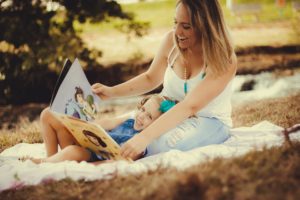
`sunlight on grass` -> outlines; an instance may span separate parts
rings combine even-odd
[[[22,118],[19,123],[18,123],[16,128],[12,129],[0,129],[0,152],[7,148],[15,145],[16,144],[24,142],[25,143],[40,143],[43,141],[40,132],[40,128],[38,120],[31,122],[29,122],[28,118]]]
[[[273,26],[275,27],[271,27],[268,25],[264,27],[263,25],[259,27],[239,28],[234,29],[231,31],[234,42],[237,47],[256,46],[264,45],[277,46],[293,44],[300,44],[299,37],[292,28],[292,25],[290,24],[276,23],[278,24]]]
[[[292,10],[291,4],[288,3],[281,14],[275,4],[275,3],[269,4],[271,3],[261,3],[262,7],[262,11],[258,14],[259,23],[269,23],[281,21],[290,20],[294,17],[294,14]],[[243,15],[240,20],[237,16],[236,16],[232,14],[230,10],[224,6],[223,5],[223,10],[226,21],[230,27],[233,27],[238,26],[241,24],[250,24],[257,23],[256,20],[252,14],[247,14]]]
[[[150,22],[151,29],[158,29],[168,27],[172,27],[173,23],[174,14],[175,0],[167,0],[169,1],[148,2],[144,2],[129,4],[123,4],[122,9],[126,12],[130,12],[134,14],[136,20]],[[115,32],[115,26],[119,25],[123,21],[115,18],[111,18],[106,22],[93,24],[89,23],[82,25],[78,23],[75,24],[75,28],[82,30],[86,33],[95,32],[108,33]]]
[[[167,32],[160,30],[155,30],[157,31],[152,31],[147,35],[142,38],[132,38],[129,42],[126,35],[116,32],[109,34],[109,37],[106,35],[95,33],[84,34],[83,39],[87,44],[91,48],[95,48],[100,50],[103,52],[103,56],[100,59],[99,57],[97,61],[105,65],[120,62],[126,62],[130,60],[135,60],[136,62],[141,61],[145,61],[154,57],[155,53],[159,47],[161,41],[163,36]]]
[[[172,28],[168,28],[164,29],[158,29],[150,31],[150,33],[142,38],[132,38],[129,42],[126,35],[116,32],[110,33],[109,35],[98,33],[88,33],[81,35],[89,47],[98,49],[103,51],[103,56],[97,61],[105,65],[120,62],[127,62],[127,61],[137,57],[137,61],[145,61],[153,58],[158,49],[163,37]],[[263,24],[246,27],[241,27],[233,28],[230,30],[236,47],[259,46],[264,45],[278,46],[292,44],[300,44],[299,35],[295,32],[291,23],[287,22],[280,22],[273,25],[267,24]]]
[[[103,52],[103,56],[96,61],[106,65],[119,62],[126,62],[132,60],[139,62],[147,61],[153,58],[159,47],[161,41],[165,33],[172,30],[175,5],[175,1],[171,0],[165,0],[167,1],[145,2],[121,5],[125,11],[134,13],[138,21],[149,21],[151,27],[148,35],[141,38],[130,38],[116,30],[114,27],[122,22],[120,19],[112,19],[108,22],[97,24],[86,24],[82,25],[76,24],[76,28],[82,30],[81,36],[87,45],[91,48],[95,48]],[[295,30],[295,25],[293,25],[293,12],[290,4],[287,4],[281,16],[275,4],[262,4],[262,11],[259,15],[259,22],[255,21],[252,15],[246,15],[242,17],[242,21],[232,14],[225,6],[225,1],[220,1],[223,5],[223,9],[226,20],[230,28],[236,47],[240,47],[266,45],[276,46],[294,44],[300,44],[299,34]]]
[[[133,12],[138,20],[151,22],[152,28],[155,29],[160,28],[171,27],[173,24],[175,4],[176,1],[172,0],[167,0],[169,1],[148,2],[144,2],[133,4],[124,5],[124,10],[129,12]]]

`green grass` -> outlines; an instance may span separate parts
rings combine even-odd
[[[175,1],[173,0],[167,0],[169,1],[149,2],[143,2],[139,4],[132,4],[124,5],[124,10],[126,11],[135,13],[136,18],[141,21],[149,21],[152,26],[153,29],[159,28],[172,27],[174,19],[174,13]]]
[[[97,49],[103,51],[103,56],[97,59],[101,64],[108,65],[114,63],[131,61],[142,62],[147,61],[153,58],[158,49],[163,36],[166,32],[172,29],[175,6],[175,0],[167,0],[166,1],[146,2],[131,4],[126,4],[122,5],[124,10],[135,14],[137,21],[150,22],[150,29],[148,35],[141,38],[131,37],[129,41],[126,35],[118,31],[115,27],[123,22],[119,19],[112,19],[108,22],[93,24],[87,23],[83,25],[76,23],[75,26],[77,30],[82,30],[81,35],[88,47]],[[259,16],[259,20],[257,23],[252,15],[246,15],[242,17],[242,21],[231,13],[225,6],[225,1],[221,1],[226,21],[230,28],[234,42],[237,47],[241,47],[267,45],[276,46],[291,44],[300,44],[299,31],[296,30],[299,23],[293,15],[290,3],[286,6],[282,16],[280,16],[274,2],[262,4],[263,9]]]
[[[151,29],[162,29],[171,28],[173,24],[175,5],[176,1],[172,0],[168,0],[164,1],[144,2],[129,4],[123,4],[122,7],[124,11],[133,13],[135,17],[138,21],[150,22],[151,25]],[[282,20],[291,20],[294,16],[290,3],[287,3],[286,7],[283,10],[283,14],[280,16],[279,11],[274,2],[272,3],[262,3],[262,11],[259,15],[259,21],[263,23],[270,23]],[[110,18],[108,22],[92,24],[91,23],[87,23],[83,25],[76,23],[76,28],[81,29],[85,32],[102,31],[106,32],[109,31],[115,31],[114,27],[123,21],[119,19]],[[241,24],[240,20],[230,12],[230,11],[225,5],[225,1],[221,1],[224,14],[226,20],[229,26],[232,28]],[[255,20],[253,20],[253,15],[247,14],[242,17],[244,23],[248,24],[255,23]]]
[[[146,22],[150,22],[151,29],[157,29],[169,27],[170,28],[172,27],[174,14],[175,0],[167,0],[169,1],[149,2],[143,2],[139,3],[127,4],[122,5],[122,9],[126,12],[130,12],[134,14],[136,20]],[[76,29],[79,29],[86,33],[95,32],[93,31],[102,32],[112,32],[116,31],[115,26],[119,25],[123,21],[115,18],[111,18],[108,22],[98,23],[94,24],[88,23],[81,25],[78,23],[75,24]]]
[[[295,16],[295,15],[292,10],[291,5],[292,4],[287,4],[285,8],[283,9],[282,16],[279,11],[279,10],[275,4],[273,3],[261,3],[262,7],[262,12],[260,12],[258,16],[259,18],[259,22],[262,23],[270,23],[287,20],[292,20]],[[224,6],[223,5],[223,10],[225,18],[228,24],[231,28],[233,28],[240,25],[241,23],[239,19],[230,12],[231,11]],[[257,23],[254,17],[255,16],[251,14],[247,14],[243,16],[242,17],[242,23],[245,24],[250,24]]]

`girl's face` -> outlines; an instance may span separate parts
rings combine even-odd
[[[160,107],[159,103],[153,99],[150,98],[138,111],[136,114],[135,119],[134,125],[134,129],[139,131],[144,129],[148,126],[161,115],[161,111],[160,113],[159,108]]]
[[[187,8],[181,3],[180,2],[176,8],[176,9],[174,21],[174,30],[175,38],[178,43],[178,44],[181,49],[186,49],[194,47],[197,43],[197,36],[194,29],[193,29],[189,14]]]

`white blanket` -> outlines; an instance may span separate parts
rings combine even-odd
[[[17,157],[28,155],[34,157],[45,157],[46,153],[43,144],[31,144],[21,143],[5,150],[0,155],[0,192],[6,189],[17,188],[26,185],[33,185],[54,180],[60,180],[68,177],[74,180],[84,179],[85,180],[109,179],[119,175],[124,175],[142,173],[150,170],[154,170],[158,167],[173,167],[179,170],[183,170],[193,165],[218,157],[228,158],[242,155],[252,150],[259,150],[265,147],[279,146],[283,143],[284,139],[281,133],[282,128],[275,125],[269,122],[265,121],[251,127],[245,127],[235,128],[231,130],[231,137],[225,143],[217,145],[210,145],[205,147],[201,147],[187,152],[183,152],[175,150],[142,159],[132,163],[120,161],[95,166],[86,162],[78,163],[74,161],[67,161],[59,163],[49,163],[35,164],[28,160],[24,162],[19,161]],[[300,140],[300,130],[290,136],[294,140]]]

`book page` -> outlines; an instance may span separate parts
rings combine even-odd
[[[102,127],[97,124],[93,122],[89,122],[78,119],[73,117],[58,113],[54,113],[55,115],[65,126],[72,134],[79,144],[83,147],[89,148],[92,151],[106,159],[111,159],[116,160],[125,159],[121,155],[120,151],[120,147],[110,136]]]
[[[91,90],[91,86],[87,79],[85,74],[78,60],[79,59],[75,59],[67,74],[61,84],[54,99],[50,108],[53,111],[75,117],[76,118],[87,121],[92,121],[96,116],[99,111],[99,108],[101,100],[97,95],[93,94]]]

